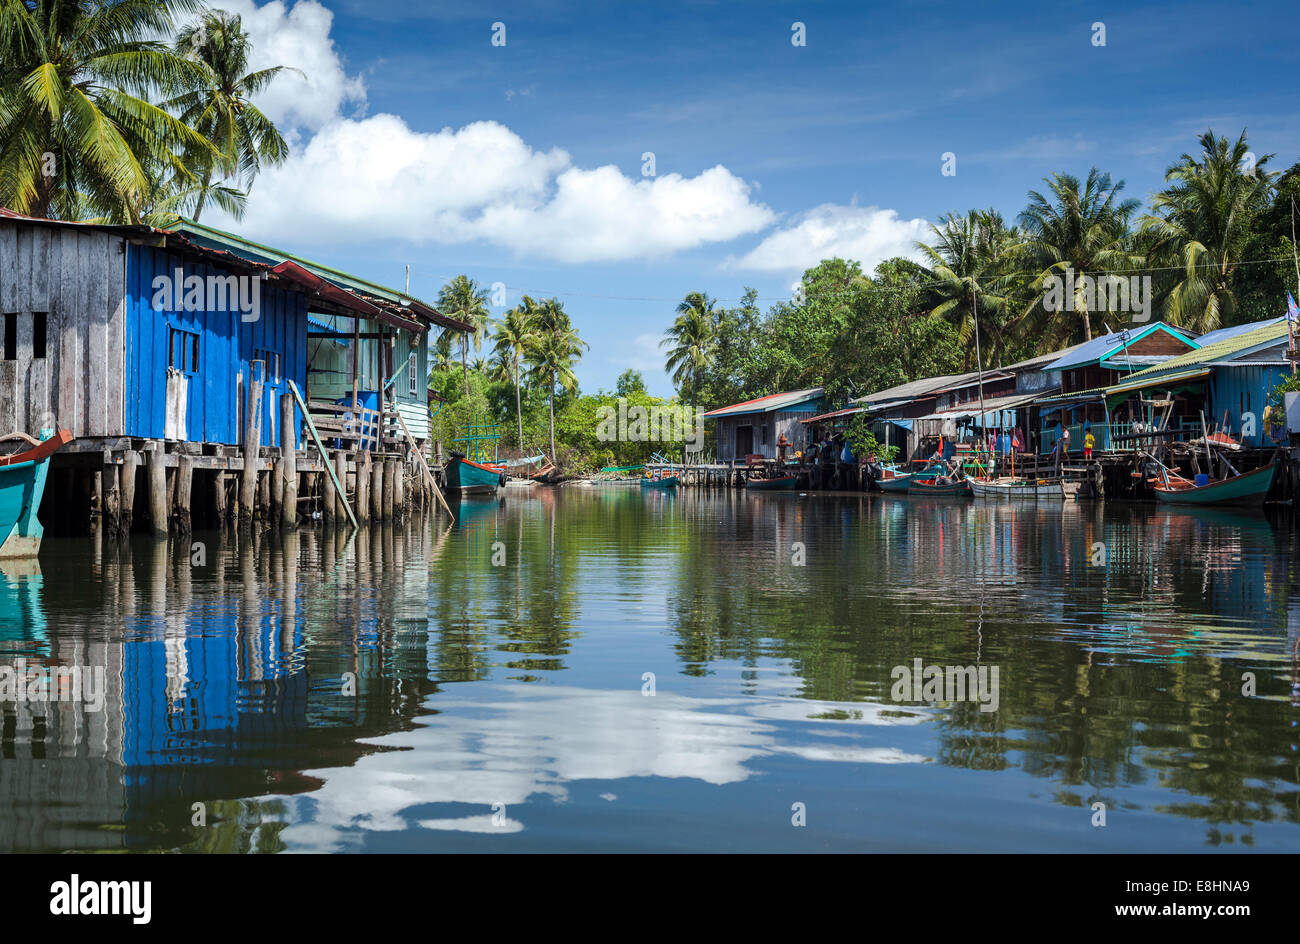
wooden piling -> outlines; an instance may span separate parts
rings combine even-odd
[[[383,495],[382,516],[384,520],[392,520],[394,513],[395,483],[396,460],[390,457],[383,461]]]
[[[168,529],[167,510],[167,485],[164,448],[162,443],[153,443],[154,448],[149,452],[147,463],[148,475],[148,497],[152,532],[156,535],[165,535]]]
[[[124,535],[130,532],[132,526],[136,487],[137,472],[140,462],[140,454],[134,450],[127,450],[123,455],[123,460],[119,476],[119,480],[121,492],[120,507],[120,531]]]
[[[341,449],[335,453],[335,470],[341,490],[336,490],[336,519],[341,522],[347,518],[347,511],[345,507],[347,503],[347,453]]]
[[[226,523],[228,511],[227,504],[227,474],[223,471],[218,469],[212,477],[213,487],[213,502],[218,526],[222,526]]]
[[[384,463],[382,458],[376,457],[372,465],[371,488],[371,516],[374,521],[381,521],[383,517],[384,475]]]
[[[322,496],[322,514],[323,520],[327,526],[333,526],[337,507],[335,494],[336,490],[328,473],[322,472],[318,477],[320,492]],[[327,455],[322,458],[323,463],[328,464],[333,460]]]
[[[244,463],[240,483],[238,513],[241,524],[249,522],[253,519],[258,483],[258,458],[260,454],[260,418],[263,381],[251,378],[251,372],[247,388],[243,451]]]
[[[186,454],[179,455],[176,473],[176,480],[174,511],[174,524],[176,531],[180,534],[188,534],[192,531],[191,502],[194,462],[192,458]]]
[[[371,467],[370,454],[368,450],[364,450],[357,454],[356,469],[355,510],[359,522],[364,523],[370,518],[370,489]]]
[[[120,497],[119,470],[110,451],[105,450],[103,454],[103,467],[102,474],[104,486],[104,498],[103,521],[106,531],[111,535],[116,536],[120,535]]]
[[[394,468],[394,495],[393,504],[395,517],[400,519],[406,517],[406,500],[404,476],[404,463],[399,460],[393,460]]]
[[[281,523],[283,527],[292,528],[296,526],[298,489],[296,437],[297,428],[294,402],[290,396],[281,396],[281,475],[284,481],[281,512]]]

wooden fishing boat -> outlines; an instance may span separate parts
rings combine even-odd
[[[979,479],[971,479],[969,483],[974,497],[1017,500],[1061,500],[1067,497],[1066,484],[1060,478],[1044,479],[1022,479],[1001,478],[993,480]],[[1075,486],[1070,492],[1071,497],[1078,493],[1077,483],[1068,483]]]
[[[50,456],[72,440],[72,435],[66,430],[42,430],[42,439],[37,440],[22,434],[14,434],[33,445],[22,452],[0,456],[0,558],[33,557],[38,553],[43,533],[37,516],[47,478]]]
[[[757,478],[747,479],[745,485],[746,489],[763,490],[792,490],[797,487],[798,475],[794,474],[771,479],[763,479]]]
[[[452,452],[446,464],[445,473],[448,490],[462,494],[495,494],[498,488],[505,485],[507,477],[504,467],[477,463],[469,460],[459,453]]]
[[[909,485],[908,492],[909,496],[930,497],[968,497],[972,494],[970,480],[966,479],[942,481],[937,476],[927,479],[914,479]]]
[[[1163,470],[1161,475],[1149,480],[1158,500],[1163,503],[1189,505],[1262,505],[1275,480],[1279,463],[1275,462],[1250,472],[1200,485],[1179,475]]]
[[[911,481],[922,481],[934,478],[938,474],[938,470],[934,468],[926,468],[912,472],[900,470],[895,467],[884,467],[880,476],[874,479],[875,483],[882,491],[900,493],[907,492]]]
[[[643,477],[640,481],[641,488],[666,489],[675,489],[679,483],[679,478],[675,475],[667,475],[658,477]]]

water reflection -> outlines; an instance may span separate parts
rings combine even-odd
[[[1300,813],[1296,654],[1300,616],[1290,525],[1260,516],[1115,505],[925,502],[889,497],[713,494],[535,488],[526,495],[463,503],[454,526],[440,518],[346,534],[306,529],[294,535],[196,534],[192,542],[50,540],[40,565],[0,564],[0,663],[105,667],[109,694],[100,713],[65,703],[0,702],[0,850],[169,849],[228,851],[483,848],[970,848],[1098,849],[1087,806],[1099,799],[1112,809],[1109,848],[1295,847]],[[891,669],[920,659],[928,665],[1000,667],[999,710],[982,713],[974,702],[911,704],[891,700]],[[793,801],[818,811],[805,832],[789,826]]]

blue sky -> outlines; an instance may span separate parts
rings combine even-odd
[[[413,294],[432,299],[443,281],[463,271],[484,285],[505,283],[509,305],[522,293],[559,296],[590,348],[578,370],[584,389],[610,388],[623,368],[641,368],[654,392],[671,392],[655,342],[671,321],[676,300],[695,289],[729,301],[753,285],[767,303],[788,295],[802,268],[833,252],[856,254],[870,268],[882,257],[908,251],[925,224],[947,212],[991,205],[1013,219],[1043,176],[1058,171],[1084,175],[1093,164],[1127,182],[1127,194],[1146,200],[1172,162],[1207,128],[1233,136],[1248,127],[1252,149],[1282,170],[1300,158],[1295,102],[1294,7],[1265,1],[1235,12],[1211,3],[780,3],[602,4],[315,0],[256,6],[252,0],[220,4],[245,13],[261,58],[303,67],[309,79],[279,79],[265,106],[294,135],[295,157],[257,182],[241,232],[393,285],[411,264]],[[807,46],[791,45],[794,22],[805,23]],[[956,176],[940,173],[945,151],[956,155]],[[492,46],[494,22],[505,23],[505,46]],[[642,175],[644,152],[654,152],[655,177]],[[1093,46],[1094,22],[1104,23],[1106,46]]]

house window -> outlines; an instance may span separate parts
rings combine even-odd
[[[47,358],[47,312],[33,312],[33,358]]]
[[[175,327],[169,327],[169,367],[191,374],[197,374],[199,369],[199,333]]]
[[[413,397],[418,396],[418,360],[416,351],[412,350],[409,355],[408,365],[409,383],[408,389],[409,395]]]
[[[769,434],[769,428],[766,424],[761,427],[761,444],[766,446],[768,444]]]
[[[17,339],[16,335],[17,313],[7,313],[0,317],[3,322],[3,359],[9,361],[16,360],[17,350]]]
[[[263,376],[265,382],[276,384],[281,381],[280,364],[280,353],[267,349],[254,349],[254,360],[260,360],[264,363]]]

